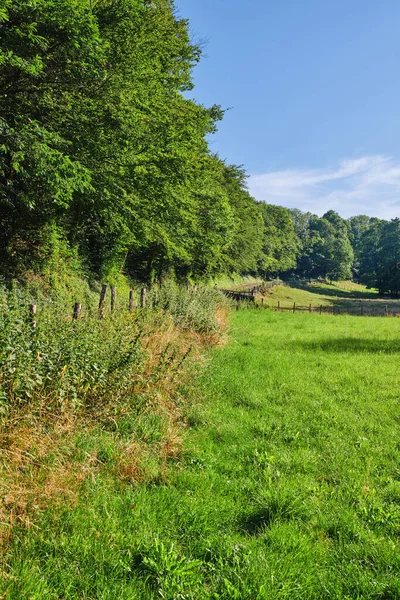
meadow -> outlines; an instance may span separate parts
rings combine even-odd
[[[5,600],[24,598],[45,600],[70,599],[243,599],[400,599],[400,502],[399,383],[400,321],[396,319],[280,313],[242,310],[232,315],[228,342],[210,352],[206,370],[181,390],[180,410],[188,427],[180,450],[169,455],[162,476],[143,482],[118,478],[112,468],[114,457],[111,447],[98,458],[103,463],[82,482],[78,500],[42,510],[31,528],[21,527],[9,545],[2,564],[3,575],[0,592]],[[90,442],[83,433],[73,452],[89,451]]]
[[[379,296],[376,290],[368,289],[364,286],[350,281],[327,282],[323,280],[315,280],[311,282],[304,280],[291,280],[286,283],[282,283],[266,290],[263,299],[258,297],[258,303],[262,301],[264,307],[276,309],[280,306],[281,310],[292,310],[295,302],[297,310],[310,310],[314,312],[328,312],[332,314],[351,314],[355,316],[400,316],[400,300],[396,298]]]

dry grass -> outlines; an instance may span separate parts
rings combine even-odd
[[[73,436],[77,429],[77,419],[64,415],[52,420],[50,414],[41,419],[32,415],[22,415],[9,424],[8,431],[2,431],[0,435],[0,446],[2,459],[0,463],[0,545],[7,541],[12,532],[14,525],[23,525],[29,528],[34,525],[35,515],[50,504],[75,503],[80,485],[87,475],[98,467],[94,456],[88,456],[83,463],[72,460],[73,448]]]
[[[156,326],[148,327],[141,341],[146,352],[146,360],[140,375],[135,373],[134,382],[128,396],[115,398],[111,389],[109,398],[99,406],[94,403],[76,409],[64,406],[62,410],[49,409],[48,397],[33,406],[18,408],[4,420],[0,432],[0,548],[7,545],[16,526],[27,528],[35,527],[36,516],[48,507],[65,504],[74,505],[78,500],[82,484],[90,477],[95,478],[100,474],[132,483],[161,479],[165,474],[168,461],[179,456],[185,427],[180,406],[179,386],[186,381],[204,360],[204,347],[220,342],[222,337],[216,333],[208,335],[179,329],[170,318],[164,317]],[[142,437],[136,433],[120,433],[121,424],[136,418],[145,423],[157,420],[157,431]],[[222,331],[226,326],[229,311],[222,307],[218,312],[218,324]],[[111,458],[103,459],[102,450],[104,443],[110,450]],[[87,441],[82,445],[82,434]]]

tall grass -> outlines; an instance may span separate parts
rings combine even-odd
[[[109,397],[111,392],[114,402],[123,394],[130,396],[134,391],[137,381],[145,376],[155,377],[146,371],[149,358],[149,338],[173,326],[207,336],[219,335],[220,329],[217,318],[217,306],[223,304],[223,300],[217,291],[204,288],[194,292],[172,284],[168,284],[151,292],[148,299],[149,310],[135,310],[132,314],[122,308],[100,320],[94,302],[90,304],[78,320],[72,320],[70,311],[56,303],[43,301],[39,304],[35,328],[28,313],[28,302],[22,291],[0,292],[0,409],[3,413],[8,407],[37,402],[60,408],[101,403]],[[167,362],[172,369],[183,357],[176,347],[172,353],[172,342],[168,342],[168,348],[158,348],[160,363]],[[154,369],[160,376],[161,364],[153,364]]]
[[[32,326],[28,308],[33,293],[20,288],[0,289],[0,506],[0,541],[7,545],[12,538],[16,527],[34,526],[37,516],[50,504],[75,502],[86,480],[104,470],[120,481],[157,481],[164,473],[167,459],[179,451],[184,423],[181,416],[179,387],[196,366],[202,345],[216,342],[222,332],[217,316],[225,312],[225,300],[214,290],[193,291],[170,284],[150,292],[146,309],[128,311],[126,299],[121,299],[113,314],[107,309],[103,319],[99,319],[95,296],[89,293],[79,320],[73,320],[71,302],[58,302],[50,296],[38,294],[35,298],[37,304],[36,327]]]

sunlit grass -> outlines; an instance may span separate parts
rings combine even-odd
[[[374,290],[369,290],[364,286],[349,282],[335,282],[331,284],[323,282],[294,282],[278,286],[266,291],[263,301],[264,307],[269,307],[276,310],[279,306],[282,310],[293,309],[294,303],[298,309],[317,311],[322,308],[334,312],[343,312],[358,315],[373,316],[400,315],[400,299],[380,298]],[[261,304],[261,296],[257,299]]]
[[[0,587],[4,599],[41,598],[129,600],[167,598],[262,600],[289,599],[395,599],[400,597],[400,498],[399,389],[400,323],[399,319],[339,317],[240,310],[233,315],[229,344],[214,351],[206,373],[181,400],[190,428],[181,454],[171,455],[163,477],[148,485],[120,483],[111,470],[102,470],[82,487],[79,503],[48,511],[30,532],[22,531],[5,558],[3,570],[7,572]],[[113,452],[110,448],[102,459],[113,462]]]

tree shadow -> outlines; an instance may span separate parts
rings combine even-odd
[[[378,296],[375,292],[342,290],[339,288],[330,288],[320,285],[313,283],[309,284],[305,283],[290,281],[290,286],[297,289],[318,295],[322,295],[335,297],[348,299],[350,301],[353,299],[378,299]]]
[[[332,353],[356,353],[387,354],[395,354],[400,353],[400,341],[388,340],[379,340],[345,337],[343,338],[338,338],[316,342],[299,342],[290,344],[291,349],[295,345],[309,351],[320,351]]]

